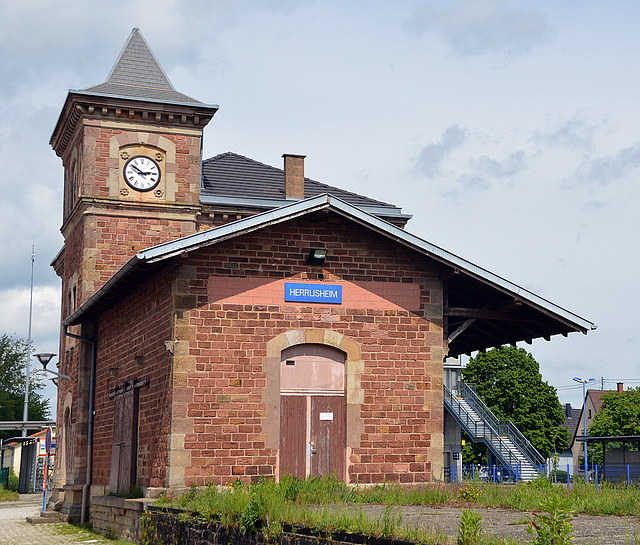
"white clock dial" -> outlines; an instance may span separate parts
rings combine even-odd
[[[146,156],[135,156],[128,160],[124,167],[123,173],[126,183],[132,188],[138,191],[149,191],[155,188],[160,183],[160,167],[154,160]]]

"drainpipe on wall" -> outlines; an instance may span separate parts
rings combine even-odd
[[[83,524],[86,522],[86,515],[88,499],[88,493],[92,480],[92,454],[94,419],[94,410],[96,363],[96,341],[73,334],[68,331],[68,327],[65,323],[63,327],[63,335],[91,344],[91,363],[90,386],[89,411],[87,446],[87,470],[85,482],[82,489],[81,516],[80,523]]]

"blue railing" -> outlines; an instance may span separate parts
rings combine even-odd
[[[481,420],[475,420],[459,400],[448,388],[444,385],[444,401],[445,405],[470,437],[475,441],[483,441],[506,467],[520,467],[521,462],[514,454],[511,447],[503,440],[507,438],[529,463],[532,468],[545,467],[545,460],[517,428],[509,421],[500,421],[476,394],[474,385],[464,384],[462,393],[462,397],[466,403]]]
[[[504,421],[499,420],[476,394],[475,384],[463,384],[463,397],[467,403],[483,417],[491,420],[492,425],[498,432],[501,437],[507,436],[511,441],[525,457],[534,468],[545,464],[545,459],[522,433],[518,429],[510,420]]]
[[[473,482],[512,483],[518,483],[518,468],[512,468],[508,466],[498,465],[462,465],[462,475],[456,466],[445,467],[444,475],[447,482]]]
[[[443,471],[446,482],[486,482],[508,484],[517,484],[521,479],[520,466],[490,465],[462,465],[462,470],[457,466],[446,466]],[[640,464],[612,464],[602,465],[596,464],[589,469],[589,482],[598,489],[605,483],[609,485],[636,486],[640,483]],[[560,466],[555,470],[549,469],[547,478],[559,484],[564,484],[569,488],[577,482],[584,483],[584,471],[581,467],[574,470],[568,464],[565,468]],[[539,475],[545,475],[546,471],[544,467],[539,467]]]

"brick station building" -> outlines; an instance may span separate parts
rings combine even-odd
[[[140,485],[148,496],[159,490],[294,474],[300,477],[333,474],[350,483],[402,482],[416,483],[443,478],[443,358],[501,345],[591,329],[592,323],[406,231],[408,217],[398,207],[305,178],[303,156],[285,154],[283,170],[229,152],[202,161],[202,132],[219,108],[176,92],[137,29],[133,30],[106,83],[83,90],[69,92],[50,142],[64,165],[63,248],[52,264],[62,280],[62,326],[60,372],[72,377],[59,383],[56,497],[69,517],[84,514],[91,497]]]

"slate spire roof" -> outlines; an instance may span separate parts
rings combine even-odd
[[[106,82],[84,89],[84,91],[116,96],[195,104],[201,104],[201,102],[176,91],[156,58],[141,34],[139,28],[133,28],[129,37],[110,73]]]

